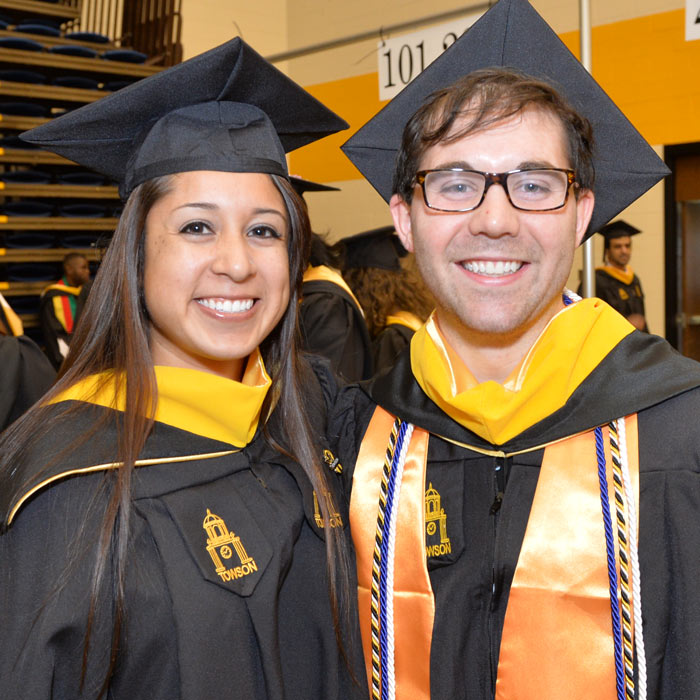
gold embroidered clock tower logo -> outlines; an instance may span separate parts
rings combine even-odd
[[[324,528],[324,522],[321,514],[316,491],[313,492],[314,510],[314,519],[317,527]],[[333,506],[333,509],[330,516],[330,524],[331,528],[342,527],[343,523],[342,517]],[[326,495],[330,496],[330,492],[326,491]],[[329,501],[332,505],[332,499],[329,498]]]
[[[243,577],[258,570],[255,560],[247,554],[240,537],[229,531],[224,520],[207,509],[207,514],[203,522],[203,527],[207,533],[207,549],[216,568],[216,572],[223,581],[232,581]]]
[[[441,497],[438,491],[430,483],[428,488],[425,493],[425,512],[426,534],[426,553],[428,557],[435,557],[450,554],[452,550],[450,539],[447,535],[446,514],[444,508],[441,507]]]

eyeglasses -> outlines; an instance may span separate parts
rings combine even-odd
[[[446,169],[425,170],[417,172],[414,183],[421,186],[425,203],[431,209],[450,212],[464,212],[473,210],[481,205],[490,186],[498,183],[503,187],[512,206],[517,209],[528,211],[548,211],[562,208],[567,201],[570,187],[575,184],[575,172],[570,169],[521,169],[500,173],[489,173],[478,171],[454,168]]]

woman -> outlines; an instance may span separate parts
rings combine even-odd
[[[374,373],[378,374],[393,365],[400,354],[409,345],[415,331],[422,326],[434,307],[434,302],[415,266],[413,256],[408,257],[392,226],[386,226],[345,238],[336,245],[337,252],[343,257],[343,276],[362,306],[372,340]]]
[[[337,460],[317,446],[309,421],[319,433],[332,388],[327,376],[317,377],[295,354],[296,309],[309,233],[305,212],[287,180],[285,151],[342,128],[345,124],[240,41],[236,40],[27,134],[25,138],[118,179],[127,202],[54,390],[8,432],[0,448],[0,509],[6,533],[0,539],[0,696],[21,698],[343,698],[364,696],[353,677],[352,644],[337,642],[351,627],[347,578],[342,528],[345,518],[335,488]]]

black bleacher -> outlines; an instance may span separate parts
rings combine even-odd
[[[12,306],[13,296],[23,308],[31,308],[32,297],[37,297],[48,283],[42,277],[57,279],[60,275],[60,263],[68,250],[76,250],[70,243],[89,245],[90,241],[108,238],[118,221],[114,214],[120,208],[117,187],[110,183],[92,184],[63,183],[64,175],[85,170],[58,155],[21,145],[14,136],[65,112],[109,95],[111,83],[137,80],[162,70],[162,66],[103,59],[106,52],[129,48],[105,38],[91,42],[69,35],[80,30],[80,0],[43,1],[39,0],[0,1],[0,71],[11,71],[12,80],[0,80],[0,141],[0,204],[0,289]],[[35,168],[50,176],[35,178],[38,182],[19,182],[1,174]],[[66,55],[54,52],[60,46],[80,46],[91,50],[93,57]],[[92,79],[95,89],[52,84],[56,80],[73,84],[77,81],[61,79],[83,76]],[[28,333],[33,335],[38,324],[38,314],[19,312]],[[44,106],[46,115],[18,114],[22,103]],[[99,259],[100,250],[93,246],[78,248],[94,266]],[[4,39],[25,39],[34,50],[4,47]],[[90,207],[64,207],[81,203],[99,204],[100,216],[90,215]],[[53,29],[45,34],[35,26],[45,20],[58,30],[58,37]],[[38,74],[44,82],[36,82],[36,76],[26,76],[32,82],[23,82],[18,70]],[[13,213],[5,208],[12,203],[23,203]],[[17,27],[28,24],[31,31],[17,31]],[[18,279],[17,270],[26,275],[28,279]],[[2,113],[3,105],[13,114]],[[28,113],[37,109],[26,108]]]

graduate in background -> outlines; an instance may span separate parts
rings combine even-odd
[[[374,370],[375,374],[393,365],[397,357],[409,344],[414,333],[425,321],[434,307],[434,302],[413,264],[413,257],[409,256],[396,234],[393,226],[386,226],[345,238],[337,244],[343,255],[343,276],[362,306],[372,340]]]
[[[603,256],[604,266],[596,268],[596,296],[605,301],[625,317],[639,330],[648,330],[645,316],[644,297],[640,280],[629,265],[632,246],[632,236],[639,234],[641,230],[620,219],[603,226],[599,232],[604,238],[604,252]]]
[[[313,233],[309,265],[304,274],[299,319],[303,349],[328,359],[334,372],[345,381],[354,382],[369,378],[373,371],[371,341],[362,306],[344,279],[340,270],[343,265],[342,257],[336,246],[329,246],[320,234]],[[291,183],[300,196],[309,191],[337,191],[338,188],[292,176]]]
[[[126,203],[55,388],[7,432],[0,446],[0,697],[29,699],[110,697],[115,700],[264,700],[288,698],[362,698],[365,694],[351,678],[360,674],[346,636],[354,618],[348,605],[343,503],[337,492],[339,465],[322,443],[326,406],[335,391],[331,376],[305,362],[296,351],[298,295],[308,252],[309,227],[305,208],[288,182],[285,152],[347,127],[345,123],[237,38],[230,42],[24,134],[23,138],[116,179]]]
[[[68,353],[70,343],[78,316],[82,310],[80,295],[82,288],[90,279],[89,265],[85,256],[77,252],[70,252],[63,258],[63,276],[59,281],[46,287],[42,292],[40,306],[40,320],[47,355],[54,367],[58,369]]]

